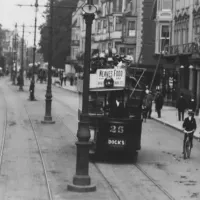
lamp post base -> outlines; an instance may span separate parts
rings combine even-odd
[[[69,185],[67,187],[68,191],[75,192],[82,192],[80,193],[87,192],[95,192],[96,190],[96,185],[88,185],[84,186],[83,184],[83,186],[71,184],[67,184]]]
[[[32,101],[37,101],[37,99],[33,98],[33,99],[29,97],[29,99],[27,100]]]
[[[46,116],[45,115],[44,120],[41,121],[42,124],[55,124],[55,121],[53,121],[51,116]]]
[[[91,179],[89,175],[88,176],[89,160],[89,149],[91,145],[91,143],[87,141],[78,141],[76,142],[77,150],[77,158],[76,169],[76,173],[73,177],[73,182],[72,184],[68,184],[68,189],[69,191],[80,192],[91,192],[96,191],[96,185],[92,184],[91,183]],[[79,128],[80,130],[80,127]],[[87,129],[86,130],[87,132]]]

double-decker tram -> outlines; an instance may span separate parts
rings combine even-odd
[[[88,110],[89,114],[89,118],[90,139],[92,143],[90,153],[92,153],[94,158],[101,158],[107,155],[111,152],[117,155],[124,154],[127,156],[136,160],[138,152],[141,148],[141,137],[142,127],[141,108],[142,96],[143,90],[137,88],[138,83],[134,85],[137,87],[135,87],[127,81],[127,69],[119,67],[114,67],[110,68],[104,68],[96,69],[94,73],[90,73],[89,101],[89,106]],[[82,101],[80,98],[80,105]],[[81,108],[81,104],[79,107]]]

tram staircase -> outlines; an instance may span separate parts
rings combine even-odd
[[[129,77],[132,81],[132,85],[131,86],[132,90],[129,97],[128,106],[130,108],[130,112],[134,113],[134,115],[141,115],[141,106],[144,93],[143,95],[143,93],[145,89],[144,72],[145,74],[146,69],[136,68],[132,68],[129,72]]]

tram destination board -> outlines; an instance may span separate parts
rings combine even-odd
[[[110,147],[122,148],[126,146],[126,142],[124,132],[125,134],[125,129],[124,124],[109,123],[109,127],[108,125],[109,130],[108,145]]]

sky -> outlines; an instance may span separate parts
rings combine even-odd
[[[30,5],[30,4],[34,5],[35,4],[35,0],[0,0],[0,24],[2,24],[2,28],[5,29],[14,30],[14,27],[17,22],[18,26],[18,31],[20,36],[22,36],[22,25],[25,24],[25,35],[25,41],[26,39],[28,43],[28,47],[33,45],[34,35],[34,27],[27,27],[30,26],[34,26],[35,14],[35,7],[22,6],[22,7],[17,6],[16,4]],[[42,16],[44,11],[47,8],[43,7],[39,7],[37,17],[38,20],[37,25],[38,26],[45,22],[45,18]],[[47,0],[38,0],[38,4],[41,5],[45,5],[47,2]],[[40,36],[38,28],[37,30],[36,39],[37,43],[39,42]]]

